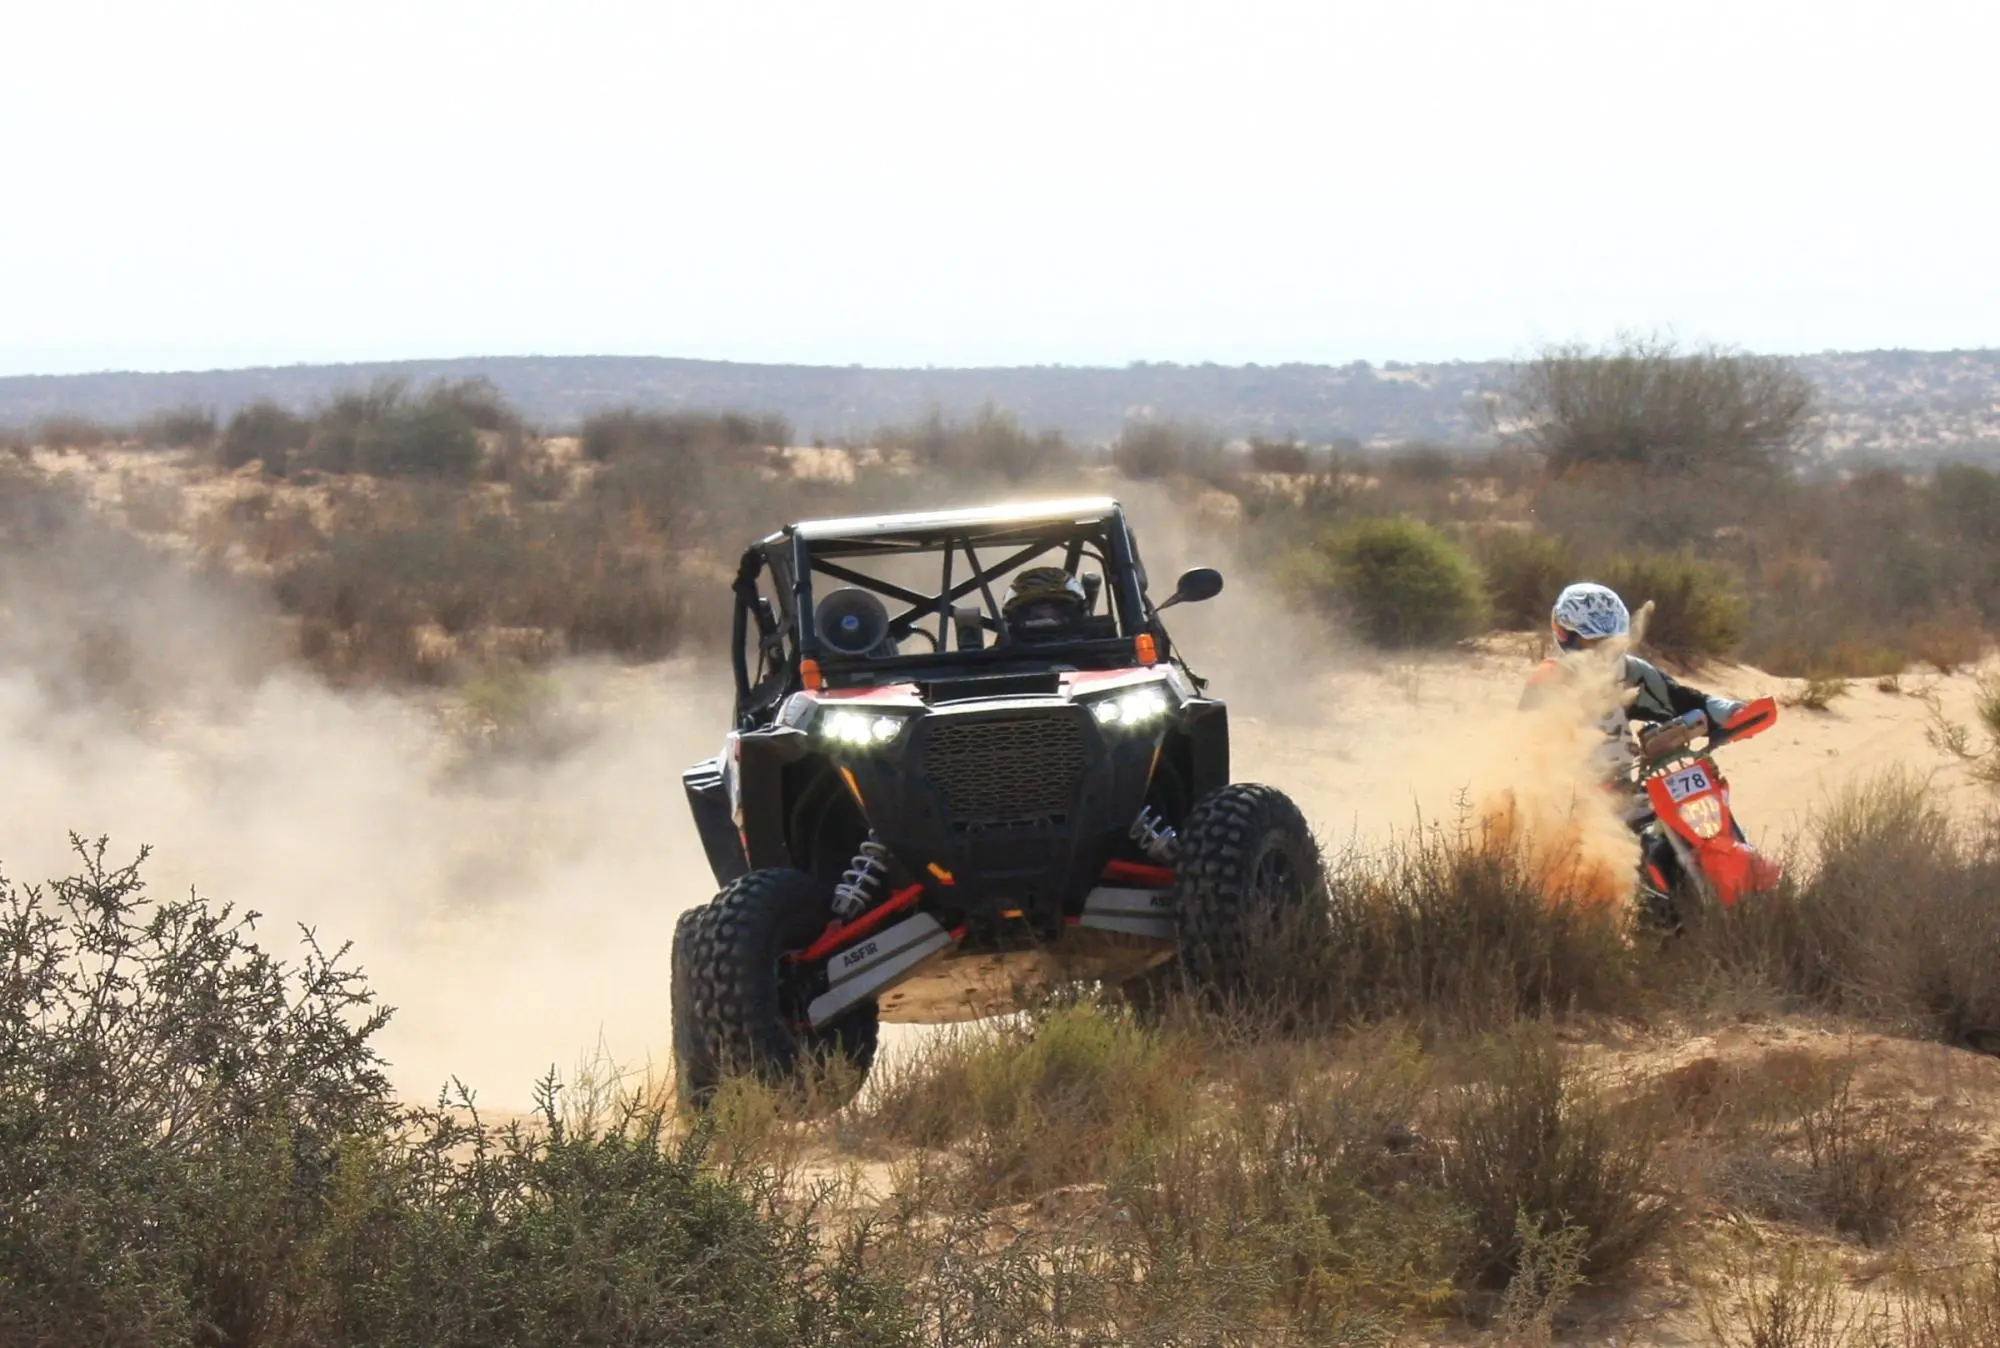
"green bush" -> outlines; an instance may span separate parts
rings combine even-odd
[[[270,475],[283,475],[291,455],[304,449],[312,435],[312,422],[273,402],[260,400],[237,411],[229,419],[220,443],[219,458],[224,469],[234,470],[259,460]]]
[[[1569,549],[1561,539],[1527,529],[1495,525],[1476,534],[1473,547],[1486,583],[1486,591],[1496,624],[1515,630],[1540,630],[1546,626],[1554,600],[1564,586],[1574,578],[1575,565]]]
[[[250,918],[187,897],[153,907],[145,897],[138,864],[110,866],[101,843],[77,846],[82,870],[41,890],[0,881],[0,1035],[0,1266],[0,1339],[65,1344],[190,1341],[201,1325],[215,1325],[220,1342],[256,1342],[250,1330],[275,1312],[311,1301],[309,1264],[284,1257],[324,1220],[344,1151],[358,1138],[383,1136],[390,1122],[387,1086],[370,1040],[387,1018],[354,972],[307,940],[301,965],[285,966],[250,941]]]
[[[426,405],[451,408],[476,430],[491,432],[512,432],[524,428],[522,419],[493,384],[482,376],[453,381],[441,379],[427,389],[422,399]]]
[[[1487,620],[1488,608],[1480,573],[1463,551],[1438,531],[1412,518],[1369,519],[1326,532],[1313,545],[1303,575],[1323,600],[1343,614],[1365,637],[1388,648],[1443,646],[1479,632]]]
[[[600,1092],[568,1110],[557,1109],[555,1081],[543,1082],[534,1123],[497,1128],[482,1123],[462,1095],[449,1110],[402,1111],[392,1101],[371,1041],[387,1018],[357,974],[307,940],[301,964],[285,965],[252,943],[249,919],[190,897],[152,906],[134,866],[108,866],[102,844],[82,848],[82,872],[43,890],[0,886],[0,1170],[0,1342],[50,1345],[411,1345],[714,1343],[852,1348],[914,1342],[905,1290],[867,1273],[858,1240],[827,1249],[812,1234],[813,1211],[783,1208],[768,1178],[725,1175],[707,1163],[704,1134],[672,1141],[660,1109]]]
[[[477,433],[479,422],[500,414],[480,398],[478,385],[436,384],[420,398],[410,399],[402,382],[390,380],[363,391],[339,395],[315,416],[309,441],[295,457],[298,466],[334,474],[361,473],[377,477],[411,477],[467,482],[478,471],[482,456]]]
[[[1748,606],[1726,570],[1685,552],[1662,554],[1637,554],[1620,557],[1597,569],[1596,579],[1616,591],[1635,614],[1648,601],[1654,606],[1642,635],[1645,646],[1680,660],[1731,655],[1741,644],[1748,628]]]
[[[463,481],[471,478],[479,466],[481,451],[472,421],[462,410],[448,404],[440,403],[393,409],[372,424],[357,438],[353,452],[357,470],[378,477],[427,477]]]

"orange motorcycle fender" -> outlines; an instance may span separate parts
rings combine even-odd
[[[1777,886],[1782,876],[1782,868],[1747,843],[1739,842],[1731,835],[1725,834],[1705,841],[1697,850],[1697,862],[1712,886],[1718,900],[1724,907],[1732,907],[1745,896],[1769,891]]]

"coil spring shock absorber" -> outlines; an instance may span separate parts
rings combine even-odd
[[[872,835],[863,844],[834,891],[833,906],[836,913],[842,920],[850,919],[873,905],[878,889],[888,872],[890,851]]]
[[[1176,831],[1155,813],[1151,807],[1144,807],[1130,829],[1130,836],[1155,863],[1164,866],[1172,866],[1178,857],[1178,840]]]

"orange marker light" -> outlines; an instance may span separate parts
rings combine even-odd
[[[800,672],[803,685],[808,690],[817,691],[823,687],[824,679],[817,660],[807,659],[800,662]]]
[[[940,883],[948,886],[954,884],[954,878],[951,872],[935,862],[931,862],[927,868],[932,875],[938,879]]]
[[[1138,664],[1150,666],[1157,663],[1158,658],[1156,641],[1150,633],[1142,633],[1135,638],[1134,647]]]

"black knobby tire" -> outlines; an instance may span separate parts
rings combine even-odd
[[[808,971],[795,969],[782,957],[807,946],[823,931],[830,917],[827,891],[815,877],[793,869],[756,870],[731,883],[705,911],[690,944],[688,1030],[691,1060],[681,1070],[693,1100],[704,1100],[727,1073],[748,1074],[779,1088],[798,1086],[810,1077],[817,1083],[808,1103],[833,1108],[845,1103],[866,1075],[876,1051],[880,1026],[875,1003],[864,1003],[830,1025],[815,1031],[806,1023],[806,1004],[814,989]]]
[[[1641,834],[1642,849],[1636,898],[1638,925],[1665,937],[1678,937],[1703,917],[1707,902],[1700,886],[1684,873],[1680,860],[1664,837],[1654,833]],[[1645,871],[1649,863],[1658,865],[1667,882],[1666,888],[1660,888]]]
[[[1296,936],[1308,932],[1322,886],[1321,860],[1311,831],[1299,809],[1282,791],[1266,786],[1239,782],[1216,789],[1196,804],[1179,832],[1176,897],[1181,967],[1191,984],[1213,992],[1240,992],[1260,985],[1258,962],[1262,951],[1276,935]]]
[[[707,922],[715,909],[707,904],[684,911],[677,920],[672,945],[670,981],[670,1012],[678,1092],[683,1103],[696,1104],[716,1087],[720,1078],[715,1048],[697,1011],[703,1000],[696,987],[709,960]]]

